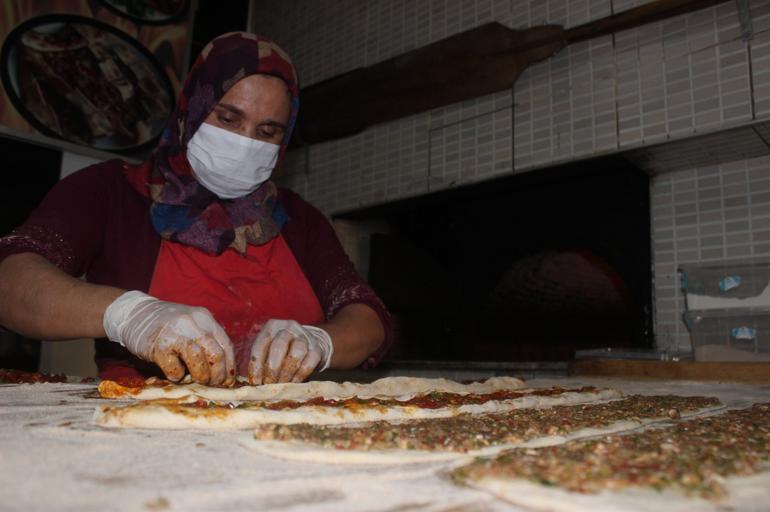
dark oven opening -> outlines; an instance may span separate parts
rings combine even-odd
[[[608,347],[651,348],[653,344],[651,324],[652,296],[649,177],[618,155],[538,170],[338,215],[356,225],[380,226],[370,232],[368,280],[392,311],[397,339],[390,360],[475,361],[561,361],[573,359],[576,350]]]

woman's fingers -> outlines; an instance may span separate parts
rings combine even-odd
[[[209,384],[210,380],[210,369],[205,350],[199,340],[190,340],[182,344],[180,352],[181,357],[185,363],[193,381],[202,384]]]
[[[209,338],[204,345],[205,355],[209,373],[209,385],[218,386],[225,384],[227,377],[227,371],[225,361],[225,354],[223,349],[213,338]]]
[[[323,359],[323,351],[320,343],[314,336],[313,327],[300,325],[297,321],[272,319],[264,324],[252,345],[248,370],[250,382],[255,385],[282,382],[303,382],[315,370]]]
[[[174,350],[171,344],[157,343],[151,355],[153,360],[160,368],[168,379],[175,382],[181,380],[185,374],[185,367]]]
[[[281,367],[278,377],[278,382],[291,382],[299,369],[308,352],[308,344],[304,339],[296,337],[292,339],[290,347]]]
[[[201,339],[201,345],[205,352],[209,367],[210,379],[209,384],[229,386],[235,383],[236,371],[236,365],[233,345],[222,327],[218,324],[207,310],[201,308],[192,313],[192,318],[195,323],[204,334]]]
[[[263,383],[263,373],[265,362],[270,345],[271,337],[263,329],[252,344],[249,360],[248,369],[248,380],[253,385],[259,385]]]
[[[103,323],[109,339],[119,342],[135,355],[158,364],[169,379],[180,380],[184,375],[186,367],[195,382],[214,385],[231,385],[235,382],[236,370],[234,350],[229,337],[207,309],[159,300],[141,292],[131,291],[122,295],[105,310]]]
[[[176,381],[184,376],[186,368],[194,382],[210,385],[221,385],[229,381],[234,382],[234,356],[229,338],[207,310],[199,307],[187,314],[180,314],[167,321],[156,336],[153,344],[152,359],[163,371],[169,379]]]
[[[290,347],[290,345],[294,337],[290,331],[281,329],[273,335],[270,342],[270,346],[263,370],[263,383],[267,384],[279,382],[279,377],[282,366]]]
[[[293,382],[304,382],[317,367],[321,360],[321,355],[319,351],[315,350],[310,350],[305,357],[291,380]]]

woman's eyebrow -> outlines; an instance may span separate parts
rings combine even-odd
[[[262,125],[266,125],[278,128],[285,130],[287,129],[287,125],[283,123],[273,120],[269,119],[259,124]]]
[[[243,117],[245,116],[245,112],[237,107],[233,105],[226,103],[218,103],[216,107],[221,108],[227,110],[231,112],[239,115]]]

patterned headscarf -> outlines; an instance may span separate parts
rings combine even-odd
[[[279,77],[286,83],[291,96],[291,115],[281,145],[277,163],[282,160],[296,121],[299,104],[296,72],[289,56],[273,42],[263,37],[243,32],[234,32],[217,37],[204,48],[187,76],[176,107],[162,134],[160,142],[151,159],[138,167],[127,167],[127,175],[130,182],[142,195],[151,198],[151,218],[154,228],[163,238],[198,248],[210,254],[220,254],[230,246],[243,254],[248,244],[260,245],[274,239],[287,219],[285,213],[276,200],[277,191],[273,181],[267,181],[251,194],[239,198],[223,200],[197,182],[192,173],[186,154],[188,142],[225,93],[242,78],[254,74],[265,74]]]

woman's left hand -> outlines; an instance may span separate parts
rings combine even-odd
[[[326,331],[318,327],[302,325],[295,321],[271,319],[266,322],[252,344],[248,367],[248,380],[253,385],[281,382],[303,382],[318,366],[322,371],[329,366],[333,352],[331,337]]]

